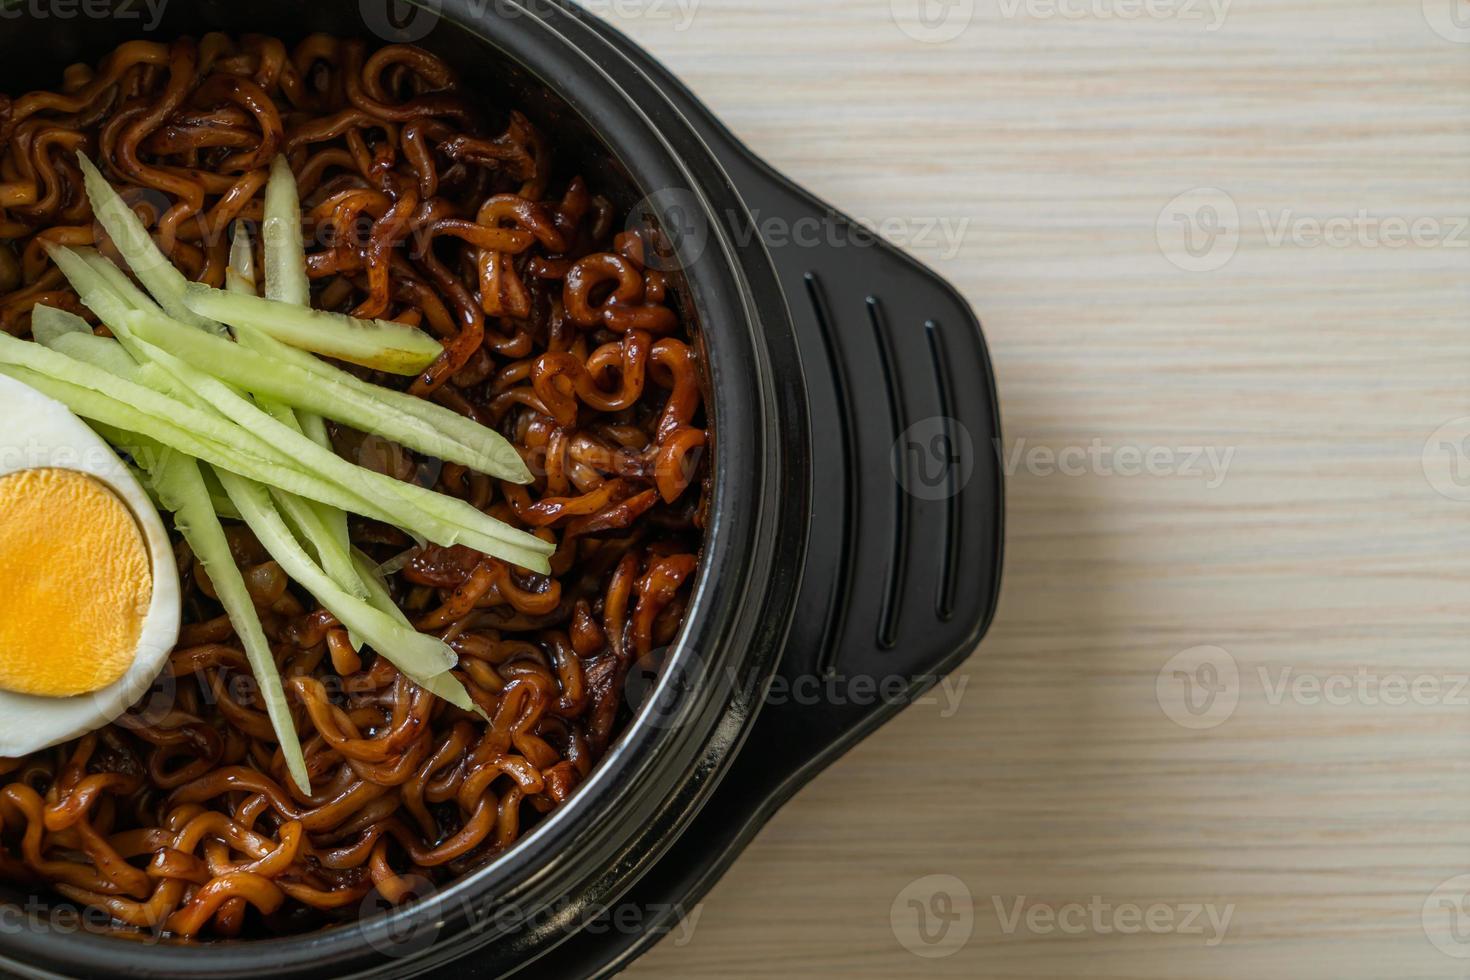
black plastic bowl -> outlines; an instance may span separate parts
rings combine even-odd
[[[992,616],[999,584],[1002,479],[989,443],[999,438],[993,382],[978,325],[964,302],[942,281],[770,171],[742,147],[664,70],[620,35],[571,5],[533,0],[446,0],[409,5],[390,0],[210,0],[168,3],[158,24],[137,0],[82,7],[111,11],[106,19],[65,19],[29,0],[0,0],[0,50],[8,95],[56,85],[66,64],[97,59],[124,40],[222,32],[274,34],[290,42],[314,31],[423,45],[449,60],[493,108],[521,108],[548,132],[557,154],[672,242],[672,269],[704,357],[714,476],[712,519],[688,617],[652,694],[595,772],[572,799],[486,868],[396,911],[367,906],[360,922],[304,935],[192,946],[127,941],[87,928],[41,897],[0,889],[0,968],[24,976],[146,977],[503,976],[533,966],[559,976],[614,971],[661,935],[709,887],[758,827],[802,782],[934,683],[973,649]],[[898,681],[881,699],[770,697],[772,688],[841,680]],[[846,232],[815,247],[762,242],[753,211],[786,224],[814,220]],[[937,486],[907,455],[944,444]]]

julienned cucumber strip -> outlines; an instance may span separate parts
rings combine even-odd
[[[50,245],[47,250],[49,256],[79,295],[81,302],[104,322],[109,324],[120,319],[132,308],[109,284],[104,276],[90,266],[84,251]]]
[[[115,448],[124,458],[129,470],[146,492],[156,509],[161,513],[169,511],[158,494],[151,468],[139,462],[140,459],[151,460],[161,457],[148,455],[147,451],[141,448],[143,441],[140,437],[96,423],[92,423],[92,428]],[[162,447],[158,446],[159,452],[169,452]]]
[[[137,287],[119,267],[100,253],[93,249],[80,248],[75,251],[83,260],[104,282],[108,287],[132,309],[148,310],[162,315],[164,311],[149,295]]]
[[[167,510],[158,499],[158,493],[153,484],[153,473],[160,461],[170,454],[189,458],[145,436],[114,427],[94,420],[90,424],[93,429],[120,452],[126,454],[134,463],[135,474],[163,511]],[[206,468],[201,471],[214,512],[220,519],[239,520],[239,514],[214,477],[212,470]]]
[[[325,449],[334,449],[324,422],[321,416],[302,410],[291,409],[302,432]],[[232,268],[227,271],[226,290],[232,293],[244,293],[252,295],[255,288],[254,280]],[[261,343],[270,339],[258,332],[246,331],[238,340],[241,345],[259,351]],[[285,405],[258,393],[256,399],[264,408],[267,404]],[[279,414],[273,409],[267,408],[274,415]]]
[[[54,337],[49,344],[44,345],[61,354],[94,366],[128,380],[142,382],[144,375],[137,363],[117,341],[90,334],[71,333]]]
[[[353,559],[360,575],[369,593],[368,603],[405,627],[412,628],[411,623],[391,597],[385,586],[378,578],[374,563],[360,552],[354,551]],[[449,672],[428,678],[410,677],[413,681],[433,694],[463,709],[473,711],[489,719],[473,701],[461,683]]]
[[[82,318],[72,313],[44,305],[37,305],[32,309],[31,328],[32,336],[37,342],[49,347],[53,339],[67,333],[93,334],[90,325]]]
[[[310,305],[298,194],[293,174],[284,156],[278,156],[272,166],[272,176],[267,186],[263,232],[267,276],[266,289],[268,297],[291,302],[299,292],[301,305]],[[357,595],[362,587],[349,563],[342,565],[342,557],[350,553],[351,546],[347,518],[344,512],[317,504],[322,525],[335,543],[332,560],[324,568],[347,590]],[[258,284],[253,251],[243,223],[237,223],[227,278],[228,291],[258,295]],[[335,452],[322,416],[302,410],[292,410],[303,433],[324,449]],[[284,421],[285,403],[272,403],[268,410]],[[357,586],[348,588],[348,573]],[[352,640],[355,649],[361,645],[355,635]]]
[[[528,484],[534,479],[514,446],[496,431],[433,402],[402,392],[369,383],[307,352],[282,343],[264,332],[243,327],[239,332],[240,340],[280,366],[296,369],[302,377],[313,376],[316,384],[329,383],[334,391],[349,390],[356,393],[367,410],[378,415],[384,414],[401,428],[433,432],[439,444],[454,447],[459,457],[425,449],[421,451],[518,484]],[[387,428],[380,424],[374,431],[393,439]],[[394,438],[410,448],[418,447]]]
[[[338,509],[274,490],[277,505],[298,533],[314,551],[316,558],[328,575],[345,591],[365,600],[367,593],[351,560],[346,515]],[[253,252],[243,224],[237,223],[227,273],[227,288],[254,295],[256,290]],[[304,434],[305,426],[291,407],[271,399],[256,397],[256,404],[274,419]],[[354,633],[350,638],[354,649],[360,649],[361,641]]]
[[[263,230],[266,273],[266,296],[270,299],[309,307],[310,297],[300,225],[301,219],[294,175],[284,157],[277,157],[272,166],[272,176],[267,186]],[[226,277],[226,292],[258,296],[258,279],[255,272],[254,256],[242,223],[237,228],[231,252],[231,262]],[[297,416],[303,432],[324,448],[334,449],[322,416],[299,410]],[[245,346],[258,350],[270,339],[259,331],[245,331],[237,340]],[[344,514],[339,534],[344,547],[350,547]],[[282,191],[283,182],[289,182],[289,188]]]
[[[172,455],[185,459],[190,458],[145,436],[95,421],[90,422],[92,428],[121,453],[126,454],[133,463],[134,472],[161,510],[169,510],[162,503],[154,483],[154,474],[163,460]],[[212,471],[206,469],[201,472],[212,507],[218,518],[236,520],[240,519],[237,511],[214,479]]]
[[[226,491],[261,544],[293,579],[309,592],[345,626],[357,632],[378,652],[411,677],[433,677],[445,673],[457,663],[456,655],[441,640],[403,625],[363,601],[344,592],[312,561],[291,533],[272,504],[268,491],[262,486],[227,471],[216,471]]]
[[[532,476],[514,446],[497,432],[473,420],[433,402],[402,392],[371,384],[306,352],[282,343],[259,331],[242,329],[241,336],[252,334],[261,342],[256,348],[274,360],[297,367],[320,378],[353,389],[400,416],[417,420],[486,460],[484,464],[462,463],[496,477],[520,484],[530,484]],[[455,462],[463,461],[442,456]]]
[[[169,314],[191,325],[217,331],[217,325],[190,310],[182,298],[189,281],[163,254],[153,241],[147,229],[87,157],[79,151],[78,160],[82,170],[87,193],[95,215],[133,272]]]
[[[239,331],[242,337],[253,334],[256,348],[275,361],[296,367],[319,378],[354,390],[402,416],[417,420],[484,459],[487,464],[462,463],[487,474],[521,484],[531,483],[532,476],[512,444],[497,432],[438,404],[415,396],[369,383],[306,352],[282,343],[266,334],[246,328]],[[464,461],[441,456],[455,462]]]
[[[46,379],[49,389],[78,414],[149,436],[185,453],[230,468],[279,488],[392,523],[387,511],[300,467],[239,426],[183,399],[164,394],[147,384],[139,384],[102,372],[58,353],[0,332],[0,365],[6,365],[5,373]],[[142,364],[140,372],[157,371],[157,364]],[[97,398],[81,397],[75,389],[89,392]]]
[[[473,444],[448,431],[437,418],[431,420],[405,412],[394,393],[367,385],[368,392],[333,377],[252,349],[250,341],[236,345],[153,314],[134,312],[127,315],[126,326],[137,335],[218,378],[259,395],[282,401],[441,459],[458,463],[493,476],[525,484],[531,477],[517,451],[497,433],[478,425],[477,440]],[[400,398],[427,405],[419,399],[400,394]],[[440,409],[444,414],[459,418],[447,410]]]
[[[217,477],[213,468],[208,466],[201,466],[200,470],[214,506],[216,514],[221,518],[239,521],[243,520],[237,509],[224,490]]]
[[[237,223],[230,255],[230,264],[226,274],[226,288],[228,292],[256,296],[257,285],[254,272],[254,256],[242,223]],[[302,433],[302,427],[294,409],[282,402],[257,394],[256,401],[260,408],[282,423]]]
[[[89,420],[146,436],[168,447],[214,465],[299,495],[348,509],[385,522],[391,522],[389,517],[332,483],[272,461],[255,457],[235,446],[221,444],[177,424],[154,417],[123,401],[98,392],[90,387],[56,379],[49,374],[0,362],[0,373],[13,377],[65,404],[76,414]],[[178,403],[180,413],[186,412],[189,406]]]
[[[206,399],[215,409],[237,419],[248,419],[258,425],[254,430],[160,392],[102,372],[33,343],[0,333],[0,363],[36,372],[52,380],[88,389],[147,415],[154,424],[143,427],[108,416],[99,420],[154,437],[166,444],[281,489],[393,524],[447,547],[461,543],[534,570],[547,572],[550,547],[535,537],[500,523],[461,500],[405,483],[352,464],[276,422],[221,383],[185,365],[167,353],[135,340],[146,360],[163,367],[194,396]],[[88,415],[71,394],[60,398],[80,414]],[[311,470],[300,465],[297,455],[313,462]],[[274,468],[271,476],[260,476],[263,464]],[[182,445],[176,434],[181,427],[185,430]],[[283,480],[280,471],[292,474]]]
[[[144,383],[145,378],[137,362],[127,350],[116,340],[95,335],[85,320],[73,314],[38,304],[32,312],[32,335],[36,342],[49,349],[100,368],[117,376],[136,383]]]
[[[254,335],[244,345],[266,352],[251,357],[221,337],[203,336],[216,342],[214,346],[196,343],[202,333],[170,319],[115,266],[94,250],[51,247],[48,252],[89,309],[111,325],[135,310],[151,314],[152,335],[143,329],[144,337],[220,377],[255,393],[277,398],[368,432],[374,432],[410,448],[513,482],[530,483],[531,475],[513,446],[496,432],[431,402],[370,384],[259,331],[241,330]],[[254,384],[228,374],[237,355],[247,362],[234,374],[248,373]],[[189,345],[204,361],[186,356],[178,345]],[[290,381],[282,382],[281,373],[290,371]]]
[[[273,162],[265,193],[263,227],[262,231],[265,274],[265,294],[268,299],[303,307],[310,307],[310,289],[306,266],[298,185],[287,159],[278,155]]]
[[[343,591],[365,600],[367,592],[351,563],[350,556],[339,550],[336,540],[330,533],[315,502],[278,490],[271,490],[279,508],[302,538],[310,545],[318,562]]]
[[[115,329],[141,360],[163,365],[183,389],[172,398],[117,379],[96,378],[89,372],[76,372],[75,363],[64,357],[41,357],[52,352],[9,337],[0,338],[0,361],[40,372],[56,380],[86,387],[137,408],[161,423],[180,424],[226,449],[247,455],[243,462],[272,461],[277,465],[301,470],[297,456],[281,452],[279,444],[234,424],[197,403],[207,396],[214,409],[228,416],[262,416],[254,406],[203,372],[192,371],[190,379],[182,377],[186,363],[138,338],[136,329],[146,333],[150,324],[164,327],[165,342],[180,352],[197,342],[220,345],[205,363],[245,363],[253,353],[147,310],[128,310],[128,303],[108,287],[102,274],[81,257],[57,251],[57,258],[72,264],[79,287],[115,313]],[[463,502],[357,467],[305,439],[298,446],[336,478],[322,481],[310,470],[299,473],[318,484],[308,492],[299,491],[300,480],[287,484],[216,456],[203,458],[283,490],[396,525],[445,546],[462,543],[534,570],[545,570],[552,547],[533,536],[496,521]],[[390,493],[387,507],[352,489],[365,486]],[[189,453],[195,450],[159,435],[159,440]],[[278,426],[273,435],[289,432],[288,427]],[[321,484],[335,484],[324,494]]]
[[[258,278],[255,271],[254,253],[244,223],[237,221],[231,245],[229,264],[227,268],[227,292],[242,292],[251,295],[258,295]]]
[[[162,316],[164,312],[150,298],[135,286],[118,267],[93,250],[76,250],[75,257],[80,258],[90,271],[77,270],[76,275],[86,286],[89,294],[108,307],[120,301],[128,312],[143,310]],[[120,343],[141,366],[136,377],[114,373],[147,386],[162,394],[184,401],[192,407],[211,415],[217,414],[209,404],[175,378],[141,349],[142,345],[125,327],[124,313],[112,317],[111,325]],[[268,446],[263,446],[266,457],[272,455]]]
[[[202,562],[242,644],[260,690],[293,782],[302,793],[311,793],[309,775],[299,739],[292,720],[276,663],[244,580],[235,562],[196,460],[169,451],[150,469],[153,484],[166,508],[174,512],[176,525],[196,557]]]
[[[310,544],[323,568],[343,590],[363,599],[367,598],[366,591],[350,560],[350,543],[346,514],[342,510],[316,501],[308,500],[281,492],[277,503]],[[354,649],[359,647],[358,637],[353,636]]]
[[[310,307],[310,294],[298,186],[287,158],[279,154],[273,161],[265,193],[262,243],[265,271],[264,284],[266,299],[303,307]],[[309,414],[301,420],[305,433],[324,448],[333,449],[321,416]],[[255,331],[248,331],[237,339],[258,350],[265,335]],[[249,253],[253,268],[241,270],[254,281],[253,253]],[[240,234],[237,230],[236,248],[241,248]],[[249,295],[258,295],[253,282]]]
[[[214,409],[256,438],[268,453],[273,447],[285,459],[336,483],[363,498],[374,501],[391,516],[393,525],[418,532],[441,543],[447,536],[481,551],[535,570],[550,571],[546,559],[547,544],[531,535],[500,523],[464,501],[356,465],[319,446],[292,427],[279,422],[217,380],[145,342],[137,342],[144,355],[170,372],[178,381],[209,402]]]
[[[334,551],[344,554],[350,553],[351,545],[347,514],[343,511],[320,504],[316,504],[326,532],[336,545]],[[335,452],[322,417],[301,409],[297,414],[298,421],[304,434],[315,443],[328,451]],[[355,648],[360,644],[355,635],[352,639]],[[327,569],[335,575],[332,568]],[[342,568],[343,575],[347,569]],[[356,592],[355,588],[348,591]]]
[[[416,375],[441,355],[443,346],[418,328],[391,321],[357,319],[344,315],[242,294],[233,294],[191,282],[182,299],[195,316],[224,323],[233,327],[258,329],[289,345],[371,368],[401,375]]]
[[[110,326],[120,324],[127,313],[135,309],[150,309],[162,315],[161,309],[132,283],[123,272],[93,249],[70,249],[62,247],[50,247],[48,253],[80,296],[84,304]],[[167,394],[179,396],[176,386],[171,383],[159,389]],[[131,338],[124,333],[117,334],[124,345],[129,347]],[[140,361],[135,350],[129,349],[129,354]]]

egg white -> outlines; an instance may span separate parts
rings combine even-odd
[[[158,510],[130,470],[106,442],[62,404],[7,376],[0,375],[0,416],[10,423],[0,431],[0,477],[22,470],[49,467],[83,472],[97,479],[113,491],[131,512],[144,535],[152,571],[152,599],[142,627],[134,661],[122,678],[97,692],[62,699],[0,691],[0,757],[16,757],[55,745],[105,726],[140,699],[160,674],[178,638],[181,621],[181,590],[170,540]],[[56,533],[66,534],[65,526],[57,526]]]

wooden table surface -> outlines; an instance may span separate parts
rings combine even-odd
[[[838,976],[1193,977],[1449,977],[1470,973],[1470,820],[1470,3],[1444,0],[933,0],[924,22],[918,0],[604,0],[593,5],[662,57],[758,152],[838,207],[875,222],[958,285],[983,318],[1001,389],[1009,502],[1004,594],[996,624],[961,674],[967,683],[957,711],[916,705],[818,778],[772,821],[685,926],[634,966],[632,977]]]

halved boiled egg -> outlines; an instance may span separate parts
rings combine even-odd
[[[105,726],[142,697],[163,669],[181,628],[181,590],[169,537],[155,505],[119,456],[69,409],[15,379],[0,375],[0,506],[0,757],[18,757]]]

